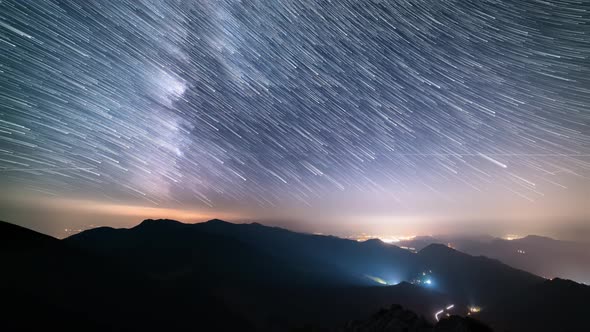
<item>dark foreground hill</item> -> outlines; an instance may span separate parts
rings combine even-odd
[[[2,267],[0,275],[0,292],[2,300],[2,309],[0,317],[0,331],[177,331],[194,330],[195,325],[204,329],[212,326],[216,330],[254,331],[252,327],[245,319],[241,319],[204,289],[180,287],[172,283],[167,284],[158,282],[108,257],[102,257],[71,246],[66,242],[7,223],[0,221],[0,260]],[[191,298],[185,295],[186,290],[191,290]]]
[[[569,280],[559,279],[554,279],[516,293],[513,300],[508,300],[497,303],[489,308],[490,310],[482,311],[477,317],[488,322],[499,331],[590,331],[590,324],[588,320],[590,316],[590,287]]]
[[[587,299],[587,286],[573,283],[571,287],[547,287],[546,280],[484,257],[473,257],[441,245],[430,245],[416,254],[379,241],[358,242],[331,237],[297,233],[258,224],[233,224],[217,220],[199,224],[185,224],[169,220],[146,220],[138,226],[128,229],[99,228],[83,232],[62,241],[5,223],[0,223],[1,255],[5,272],[0,277],[0,284],[7,303],[14,303],[8,311],[3,324],[11,330],[30,330],[57,326],[61,330],[110,330],[175,331],[194,330],[285,331],[305,327],[324,329],[344,328],[347,321],[365,320],[381,308],[400,303],[430,324],[435,324],[435,318],[467,314],[468,307],[476,305],[483,309],[475,317],[490,322],[500,331],[506,328],[524,327],[537,318],[537,312],[525,309],[536,303],[542,306],[558,304],[556,313],[543,316],[547,323],[537,330],[556,331],[555,326],[579,326],[580,318],[590,314],[588,307],[572,307]],[[577,315],[564,321],[567,312]],[[434,317],[443,308],[444,315]]]
[[[442,319],[434,325],[431,324],[422,317],[420,317],[413,312],[405,309],[401,306],[397,305],[393,305],[388,309],[382,309],[371,317],[365,320],[349,322],[345,327],[338,329],[338,332],[372,332],[376,331],[387,332],[397,332],[401,331],[408,332],[492,332],[491,328],[473,318],[453,315]]]

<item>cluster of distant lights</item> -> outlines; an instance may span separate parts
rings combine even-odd
[[[411,284],[418,285],[424,287],[431,287],[434,283],[432,274],[433,274],[431,270],[421,272],[417,278],[415,278],[410,281]],[[441,309],[434,313],[435,320],[439,322],[441,314],[450,317],[452,309],[456,309],[454,304],[450,304]],[[369,279],[381,285],[385,286],[398,284],[398,282],[389,282],[379,277],[374,276],[370,275],[364,275]],[[476,305],[472,305],[467,307],[467,314],[468,316],[479,313],[482,309],[482,308]]]
[[[432,271],[428,271],[422,272],[419,276],[411,280],[410,283],[415,285],[419,285],[427,287],[433,285]],[[369,279],[378,284],[386,286],[389,285],[396,285],[400,282],[396,281],[388,281],[380,277],[367,274],[363,276]]]
[[[386,243],[395,243],[407,240],[412,240],[416,236],[396,237],[387,237],[364,234],[355,238],[359,242],[377,238]],[[418,277],[417,277],[410,281],[411,284],[418,285],[425,287],[429,287],[433,285],[432,270],[422,272]],[[441,315],[450,316],[450,311],[455,308],[454,304],[451,304],[433,314],[437,322],[439,321]],[[395,285],[399,282],[388,282],[381,278],[373,276],[365,275],[368,278],[381,285]],[[467,314],[468,316],[479,313],[482,309],[481,307],[474,305],[467,307]],[[501,238],[510,241],[523,238],[522,236],[513,234],[508,234]],[[519,249],[515,252],[519,254],[526,254],[525,250]],[[415,248],[405,247],[400,247],[407,250],[415,251]],[[452,244],[448,242],[447,247],[453,248]]]
[[[351,235],[346,237],[346,238],[354,240],[361,242],[374,239],[378,239],[383,242],[389,244],[412,240],[417,236],[415,235],[377,235],[362,233],[359,235]]]
[[[91,224],[89,225],[78,228],[66,228],[63,230],[63,234],[65,238],[66,237],[80,233],[86,230],[91,229],[99,227],[93,224]]]
[[[430,271],[425,271],[423,272],[417,277],[410,281],[410,283],[417,285],[430,286],[433,284],[432,273],[431,269]]]
[[[469,309],[468,315],[472,314],[473,313],[477,313],[481,311],[481,307],[477,306],[471,306],[467,309]]]
[[[503,235],[502,239],[510,241],[515,240],[517,240],[522,238],[524,237],[519,235],[513,234],[508,234],[504,236]]]
[[[502,239],[509,241],[521,239],[523,238],[523,236],[512,234],[508,234],[504,236],[503,235]],[[517,253],[522,255],[526,254],[526,251],[523,249],[517,249],[516,251]]]

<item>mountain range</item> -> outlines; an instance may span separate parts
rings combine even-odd
[[[508,240],[506,239],[483,236],[439,236],[435,237],[425,236],[417,237],[413,239],[396,243],[396,245],[419,250],[433,243],[444,243],[463,252],[473,255],[481,255],[500,260],[505,263],[547,278],[565,278],[588,284],[590,283],[590,243],[586,243],[557,240],[542,236],[530,235],[525,237]]]
[[[10,330],[34,330],[57,326],[61,330],[157,330],[180,331],[205,329],[242,331],[335,330],[351,326],[348,322],[366,319],[383,308],[398,304],[422,317],[428,325],[444,318],[468,315],[489,325],[497,331],[525,331],[533,325],[536,331],[574,331],[584,324],[585,317],[590,317],[590,310],[585,304],[590,297],[590,287],[563,279],[548,280],[483,256],[472,256],[440,244],[429,244],[416,253],[376,240],[360,242],[328,236],[305,234],[257,224],[234,224],[215,219],[204,223],[187,224],[171,220],[146,220],[130,229],[96,228],[60,240],[7,223],[0,223],[0,254],[5,272],[0,276],[0,285],[7,304],[5,326]]]

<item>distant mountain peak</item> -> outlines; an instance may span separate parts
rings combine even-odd
[[[521,239],[522,240],[528,240],[545,241],[555,241],[555,239],[549,237],[537,235],[527,235],[527,236]]]
[[[213,224],[211,225],[217,224],[221,225],[222,224],[230,224],[232,223],[219,219],[216,218],[209,220],[204,223],[207,224]]]
[[[439,253],[443,252],[448,253],[454,253],[459,252],[454,249],[444,244],[438,243],[433,243],[428,245],[419,251],[420,254],[427,253],[435,252]]]
[[[183,224],[180,222],[175,220],[167,219],[147,219],[143,221],[138,225],[135,227],[145,227],[169,225],[174,225]]]

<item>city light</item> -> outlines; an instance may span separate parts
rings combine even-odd
[[[384,280],[381,278],[374,276],[368,275],[366,275],[364,276],[371,280],[379,284],[384,285],[388,285],[388,283]]]
[[[410,283],[417,285],[431,286],[434,284],[434,280],[432,277],[432,272],[433,271],[429,270],[427,271],[421,272],[418,276],[411,280],[410,279]]]
[[[361,242],[374,239],[378,239],[385,243],[391,244],[403,241],[413,240],[417,236],[413,235],[398,235],[376,234],[372,234],[360,233],[362,234],[346,236],[345,238],[352,239]]]
[[[523,238],[522,236],[514,234],[508,234],[502,237],[505,241],[506,240],[510,241],[519,239]]]

